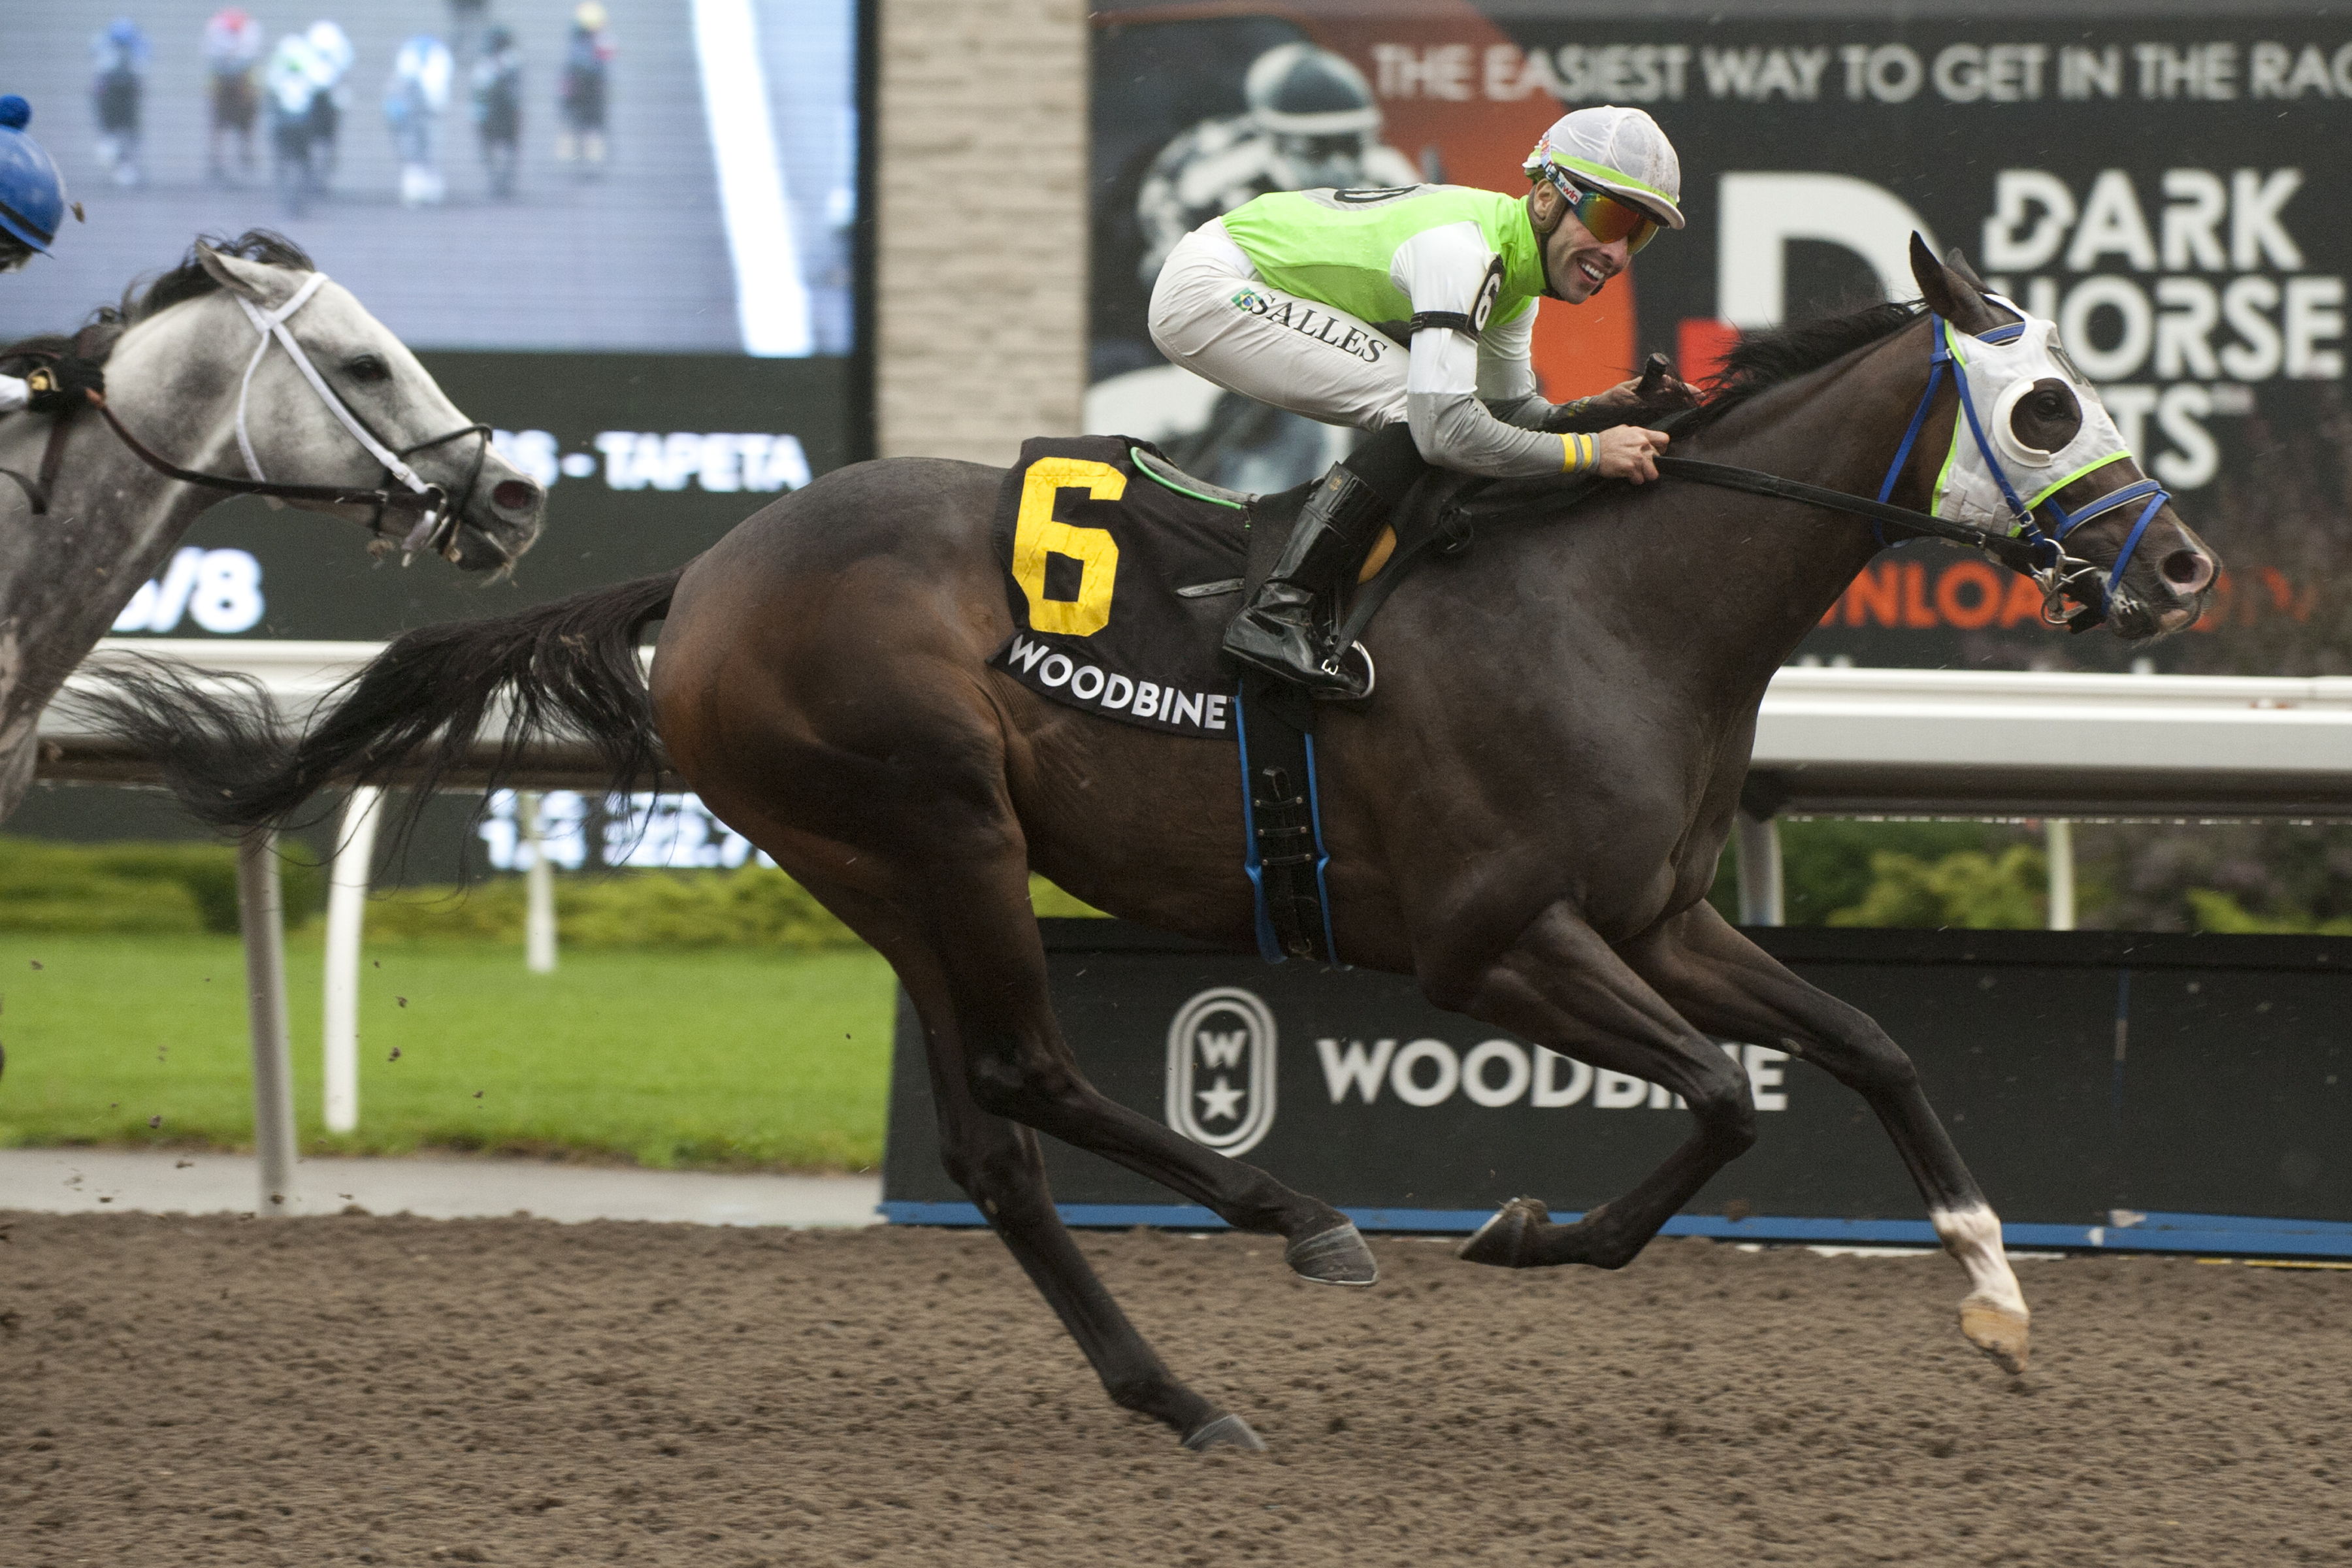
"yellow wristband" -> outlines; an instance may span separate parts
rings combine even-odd
[[[1594,467],[1597,461],[1597,443],[1593,435],[1583,433],[1563,433],[1561,437],[1564,449],[1563,472],[1572,473]]]

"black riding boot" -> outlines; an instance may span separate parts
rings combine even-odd
[[[1281,556],[1254,597],[1227,627],[1223,650],[1240,662],[1325,698],[1357,699],[1367,693],[1363,679],[1342,667],[1345,650],[1329,648],[1329,630],[1318,625],[1317,599],[1360,565],[1389,510],[1390,500],[1346,464],[1334,465],[1304,507]]]

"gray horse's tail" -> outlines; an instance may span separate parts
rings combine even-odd
[[[244,830],[294,823],[310,797],[330,785],[391,784],[413,791],[404,830],[435,788],[462,772],[468,786],[497,787],[534,743],[552,742],[590,751],[615,790],[650,786],[662,764],[638,644],[644,626],[666,615],[682,569],[602,588],[500,617],[434,626],[404,634],[340,689],[298,731],[252,679],[200,675],[147,658],[106,659],[85,672],[99,677],[75,694],[73,706],[140,753],[161,761],[167,784],[195,816],[221,828]],[[484,725],[502,708],[504,725],[494,749],[484,754]]]

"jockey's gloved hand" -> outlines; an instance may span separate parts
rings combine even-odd
[[[104,399],[104,375],[102,364],[95,361],[68,355],[34,366],[25,377],[28,394],[26,406],[34,412],[60,415]]]

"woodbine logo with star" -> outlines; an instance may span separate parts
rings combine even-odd
[[[1253,1148],[1269,1132],[1276,1110],[1276,1024],[1269,1007],[1255,993],[1238,987],[1216,987],[1197,994],[1178,1008],[1169,1028],[1166,1078],[1166,1121],[1192,1141],[1235,1156]]]

